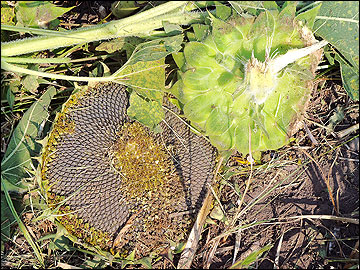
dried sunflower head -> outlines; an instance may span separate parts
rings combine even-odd
[[[58,219],[72,235],[104,250],[127,252],[136,248],[138,257],[153,252],[160,252],[172,242],[183,241],[192,225],[195,215],[207,191],[207,184],[212,180],[215,161],[215,150],[208,141],[190,131],[189,127],[177,114],[177,109],[168,102],[164,121],[160,124],[163,132],[155,134],[146,127],[137,122],[130,120],[126,113],[128,98],[125,87],[117,84],[102,84],[90,89],[81,91],[71,96],[56,119],[43,155],[41,174],[49,205],[53,208],[57,207]]]

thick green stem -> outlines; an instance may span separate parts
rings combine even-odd
[[[103,82],[115,80],[113,76],[103,77],[82,77],[63,75],[44,72],[37,71],[20,67],[10,64],[4,61],[1,61],[1,68],[5,70],[17,73],[22,73],[30,75],[40,76],[48,78],[67,80],[76,81],[84,81],[91,82],[89,81],[98,82]]]
[[[66,57],[62,58],[35,58],[17,57],[2,57],[2,59],[4,62],[11,63],[29,63],[48,64],[52,64],[67,63],[71,62],[71,58]]]
[[[186,1],[178,2],[172,2],[172,1],[141,13],[119,20],[114,21],[101,25],[91,27],[87,27],[82,29],[69,31],[60,36],[44,36],[3,43],[2,42],[1,49],[2,56],[14,56],[49,49],[53,49],[78,44],[120,37],[129,36],[143,35],[148,33],[155,29],[162,27],[162,22],[166,20],[172,23],[181,24],[187,24],[192,22],[192,21],[201,19],[202,15],[201,13],[192,13],[185,11]]]

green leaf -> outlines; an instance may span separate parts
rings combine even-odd
[[[13,92],[11,87],[9,86],[7,90],[7,100],[9,104],[11,111],[13,108],[14,103],[15,99],[15,96]]]
[[[157,125],[159,123],[163,120],[164,116],[164,111],[163,111],[161,103],[158,101],[146,100],[139,96],[136,92],[132,92],[130,96],[130,105],[127,112],[130,118],[134,119],[145,125],[151,129],[154,129]]]
[[[245,11],[253,15],[256,15],[258,12],[258,10],[264,10],[263,3],[264,2],[265,3],[268,1],[228,1],[238,14],[243,14]],[[277,7],[276,3],[275,4]]]
[[[295,17],[297,2],[291,1],[286,1],[282,8],[282,9],[280,13],[280,17],[287,16],[291,18]]]
[[[113,74],[114,78],[114,81],[124,84],[131,88],[144,97],[162,102],[163,92],[165,85],[165,61],[164,57],[179,50],[180,50],[183,36],[181,35],[158,39],[138,45],[129,59],[124,65],[123,67]]]
[[[129,59],[124,65],[123,67],[113,74],[117,82],[125,84],[143,96],[161,102],[165,85],[165,61],[164,57],[179,50],[180,50],[183,36],[181,35],[158,39],[138,45]]]
[[[276,1],[263,1],[263,5],[266,10],[279,10],[279,6],[277,5]]]
[[[355,70],[355,68],[349,65],[349,63],[345,61],[341,55],[337,53],[336,52],[334,59],[340,63],[341,76],[342,78],[343,85],[348,95],[354,100],[359,100],[359,77],[358,70]]]
[[[299,14],[295,17],[295,19],[301,21],[307,26],[311,29],[313,29],[315,19],[321,7],[321,4],[320,4],[315,7]]]
[[[134,249],[126,258],[121,261],[121,268],[125,268],[125,266],[130,264],[130,265],[135,263],[135,255],[136,249]]]
[[[122,18],[127,16],[129,15],[138,9],[139,9],[140,5],[141,4],[137,2],[144,2],[142,1],[115,1],[111,6],[111,10],[114,15],[118,18]]]
[[[178,52],[182,47],[181,47],[183,40],[183,35],[178,35],[170,37],[164,39],[164,43],[165,49],[166,49],[168,53],[165,55],[168,55],[174,52]]]
[[[5,196],[2,192],[1,194],[1,245],[4,242],[8,241],[8,240],[10,237],[10,226],[15,220],[14,216],[13,216],[9,207],[8,206]],[[1,247],[1,251],[3,251],[3,245]]]
[[[115,81],[126,85],[141,95],[150,99],[156,100],[158,101],[162,100],[165,83],[165,69],[164,58],[159,60],[144,62],[138,62],[132,65],[127,66],[121,70],[121,73],[117,73]]]
[[[257,251],[252,252],[251,254],[244,259],[236,262],[229,268],[231,269],[237,269],[244,268],[249,265],[253,263],[266,251],[270,250],[273,246],[274,245],[268,245],[264,247]]]
[[[74,7],[66,8],[58,7],[49,1],[17,1],[15,9],[16,9],[16,18],[19,24],[23,26],[36,27],[42,27],[54,20],[58,17],[62,15],[72,9]]]
[[[42,95],[40,99],[33,104],[25,113],[15,129],[11,138],[4,156],[1,163],[2,170],[1,171],[1,179],[10,191],[20,191],[25,187],[22,182],[22,179],[30,176],[28,170],[32,170],[32,162],[31,158],[40,151],[40,145],[35,142],[41,123],[47,119],[48,115],[47,109],[50,103],[51,99],[56,93],[55,87],[49,87],[49,89]]]
[[[18,224],[19,227],[25,238],[32,248],[35,254],[35,255],[39,262],[41,266],[41,268],[44,268],[44,259],[41,252],[39,247],[36,242],[34,242],[31,236],[26,227],[18,215],[11,198],[9,194],[9,190],[8,190],[4,180],[2,176],[1,179],[1,189],[4,193],[7,204],[13,216]]]
[[[181,48],[181,46],[183,39],[183,35],[178,35],[176,36],[161,38],[147,42],[139,44],[136,48],[126,64],[124,65],[132,65],[140,61],[151,61],[158,60],[172,53],[178,52]]]
[[[167,21],[163,21],[163,26],[166,34],[170,35],[174,35],[181,34],[183,31],[181,27],[179,25],[170,23]]]
[[[355,69],[351,67],[347,64],[343,62],[341,62],[341,73],[343,84],[344,82],[344,87],[348,95],[354,100],[358,101],[359,99],[359,74],[358,74],[353,70]]]
[[[192,25],[194,32],[195,36],[198,41],[201,41],[207,37],[210,32],[210,27],[209,25],[199,24],[194,24]]]
[[[232,9],[230,7],[226,6],[221,3],[217,1],[215,2],[216,8],[216,17],[220,19],[225,20],[232,14]]]
[[[99,269],[106,268],[106,264],[104,260],[101,256],[94,256],[94,258],[92,259],[86,259],[84,263],[81,266],[86,269]]]
[[[123,47],[125,43],[124,40],[126,39],[122,38],[118,38],[110,41],[101,42],[100,45],[95,48],[96,51],[105,51],[108,53],[112,53],[116,51],[120,51]]]
[[[335,65],[335,54],[332,49],[329,49],[329,46],[325,46],[324,49],[324,55],[328,61],[329,61],[330,65]]]
[[[152,260],[151,257],[144,257],[136,261],[136,264],[140,264],[144,266],[144,268],[148,269],[152,269],[152,263],[151,265]]]
[[[1,32],[1,42],[4,42],[9,41],[10,37],[10,33],[8,31],[4,31],[3,29],[3,25],[15,25],[14,18],[15,18],[14,7],[8,5],[7,2],[8,1],[1,1],[1,25],[2,23]]]
[[[340,123],[344,118],[345,117],[344,112],[344,108],[338,105],[329,120],[329,124],[325,127],[327,127],[327,130],[331,130],[333,131],[335,126]]]
[[[129,58],[136,47],[143,39],[135,37],[122,37],[120,38],[114,39],[110,41],[102,41],[99,46],[98,46],[94,49],[97,51],[105,51],[108,53],[112,53],[116,51],[120,51],[125,50]]]
[[[220,205],[216,204],[210,213],[210,217],[217,220],[222,221],[224,220],[225,216],[220,206]]]
[[[316,34],[328,41],[343,55],[338,57],[346,59],[341,64],[343,83],[349,95],[355,98],[358,96],[358,86],[353,85],[359,80],[359,29],[358,31],[359,23],[359,2],[355,1],[324,1],[321,6],[319,13],[314,24],[314,29],[316,30]],[[346,60],[349,63],[347,67],[343,66]]]
[[[178,53],[173,53],[172,56],[176,64],[179,68],[180,69],[183,71],[181,72],[185,72],[185,61],[186,63],[185,59],[184,54],[183,52],[176,52]]]
[[[22,83],[23,85],[26,90],[32,93],[36,93],[36,91],[39,86],[38,80],[38,76],[32,75],[26,75],[22,81]]]

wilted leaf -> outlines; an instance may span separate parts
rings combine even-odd
[[[120,51],[123,47],[125,43],[124,40],[124,38],[119,38],[109,41],[101,42],[100,45],[95,48],[96,51],[105,51],[108,53],[112,53],[116,51]]]
[[[170,23],[166,21],[163,21],[163,26],[166,34],[181,34],[183,31],[181,27],[179,25]]]
[[[319,36],[328,41],[343,55],[336,58],[346,58],[342,61],[340,61],[342,73],[342,77],[345,88],[349,95],[353,98],[358,99],[358,85],[355,84],[359,79],[359,18],[359,2],[355,1],[324,1],[321,6],[319,13],[314,24],[314,29]]]
[[[164,118],[164,112],[161,104],[159,101],[145,100],[137,94],[138,93],[133,92],[130,97],[130,105],[127,111],[128,114],[131,118],[136,120],[152,129]]]
[[[39,86],[38,80],[38,76],[32,75],[26,75],[22,81],[22,83],[23,85],[26,90],[32,93],[36,93],[36,91]]]
[[[127,66],[121,70],[121,73],[117,73],[117,81],[121,83],[125,84],[130,87],[141,95],[150,99],[161,101],[163,96],[163,91],[165,84],[165,70],[164,59],[159,60],[152,61],[146,62],[138,62],[132,65]]]
[[[225,217],[223,212],[220,206],[221,205],[215,205],[210,214],[210,217],[217,220],[222,221]]]
[[[176,35],[178,36],[167,37],[154,40],[140,44],[137,46],[127,63],[124,65],[132,65],[140,61],[152,61],[160,59],[172,53],[176,52],[180,50],[183,39],[183,35]]]
[[[6,242],[10,236],[10,226],[15,220],[8,205],[6,201],[5,195],[2,192],[1,194],[1,251],[3,251],[3,242]]]
[[[14,16],[15,18],[14,8],[9,6],[5,1],[1,1],[1,24],[14,25]]]
[[[111,9],[112,13],[118,18],[122,18],[127,16],[134,12],[135,11],[140,7],[142,6],[144,1],[117,1],[112,4]]]
[[[58,7],[50,2],[48,1],[17,1],[16,6],[16,17],[19,24],[23,26],[29,26],[29,27],[33,26],[37,27],[41,26],[42,27],[49,23],[53,20],[62,15],[74,7],[66,8]]]
[[[41,97],[41,98],[32,105],[25,113],[15,129],[11,138],[4,156],[1,163],[1,179],[10,191],[20,191],[24,186],[21,182],[22,179],[30,176],[27,170],[32,170],[32,162],[31,158],[40,151],[40,145],[35,142],[37,138],[39,127],[43,121],[47,119],[48,115],[47,109],[50,103],[51,99],[56,93],[55,87],[50,87]]]

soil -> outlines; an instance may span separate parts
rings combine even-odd
[[[341,80],[335,81],[328,80],[318,82],[304,120],[308,130],[304,127],[295,135],[296,141],[277,151],[264,152],[260,164],[256,164],[250,174],[251,168],[240,155],[235,155],[229,159],[226,170],[220,172],[219,200],[226,216],[221,221],[210,217],[203,231],[193,263],[191,268],[227,268],[247,257],[252,252],[271,244],[271,248],[258,258],[252,266],[259,269],[294,268],[310,269],[321,268],[348,268],[358,265],[359,226],[354,223],[359,217],[359,138],[354,132],[343,136],[341,132],[358,123],[359,115],[358,102],[351,101],[341,85]],[[109,15],[111,2],[105,1],[55,1],[64,6],[77,6],[63,18],[68,24],[95,24],[103,18],[98,7],[103,6]],[[235,214],[241,198],[238,194],[243,192],[251,173],[251,187],[246,194],[241,209],[248,209],[240,217],[235,225],[237,229],[221,239],[213,257],[210,250],[214,247],[214,238],[228,231],[227,225]],[[71,250],[62,254],[56,253],[67,266],[84,266],[86,262],[99,260],[95,256],[87,255],[79,251]],[[24,215],[23,219],[34,235],[35,240],[49,233],[54,233],[55,227],[47,221],[46,224],[28,222],[33,217]],[[6,244],[4,253],[27,254],[31,249],[22,236],[18,236],[16,243],[10,242]],[[154,264],[154,268],[173,268],[177,261],[172,262],[164,256],[162,260]],[[2,259],[1,267],[9,267],[11,259],[7,256],[7,263]],[[340,115],[342,110],[344,116],[336,121],[335,116]],[[48,267],[55,266],[51,259],[48,263]],[[235,246],[239,247],[234,261]],[[113,268],[120,268],[119,264],[114,264]],[[340,78],[339,73],[331,78]],[[239,268],[248,268],[247,264]],[[112,14],[108,21],[114,18]],[[229,178],[230,173],[235,174]]]

